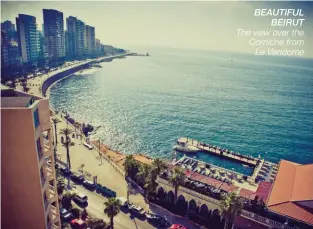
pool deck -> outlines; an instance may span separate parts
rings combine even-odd
[[[253,173],[249,176],[247,176],[247,180],[242,183],[235,181],[235,185],[239,187],[243,187],[249,190],[255,190],[258,184],[255,180],[258,177],[263,177],[265,181],[273,182],[273,180],[276,174],[277,170],[275,170],[276,164],[268,161],[266,161],[262,158],[256,158],[251,156],[243,155],[234,152],[229,150],[220,148],[216,146],[206,144],[190,138],[182,137],[177,140],[178,143],[188,143],[188,144],[198,148],[199,152],[208,153],[217,156],[243,164],[253,167]],[[244,175],[237,172],[223,168],[210,164],[212,166],[219,170],[224,171],[228,173],[237,174],[235,175],[241,177]],[[202,161],[197,160],[192,158],[192,160],[195,160],[202,164],[209,164]],[[181,161],[183,159],[181,159],[176,162]]]

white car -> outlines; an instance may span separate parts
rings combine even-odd
[[[116,198],[119,202],[119,205],[122,207],[127,207],[128,205],[129,204],[127,199],[123,197],[118,197]]]

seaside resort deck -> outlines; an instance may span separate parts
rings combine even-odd
[[[237,187],[238,190],[244,189],[249,190],[253,192],[257,189],[259,183],[263,181],[272,183],[274,179],[277,172],[277,164],[272,163],[260,158],[255,158],[251,156],[243,155],[226,149],[222,149],[216,146],[206,144],[189,138],[184,137],[178,139],[177,143],[186,143],[193,146],[198,148],[200,152],[207,153],[240,163],[246,166],[253,167],[253,172],[251,176],[247,176],[234,171],[223,168],[210,164],[185,156],[178,160],[173,162],[173,164],[181,166],[187,170],[187,176],[194,180],[203,180],[210,184],[212,183],[219,187],[223,183],[222,187],[226,185],[233,186]],[[227,189],[236,189],[230,187]]]

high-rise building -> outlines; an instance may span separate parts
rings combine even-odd
[[[48,45],[48,49],[49,59],[52,61],[57,61],[65,57],[65,45],[64,30],[63,13],[59,11],[51,9],[43,9],[44,29],[44,35],[47,41]]]
[[[17,33],[15,27],[15,26],[11,21],[7,20],[1,23],[1,31],[3,31],[7,32],[8,36],[8,38],[10,41],[14,41],[17,42]]]
[[[77,33],[76,37],[77,41],[76,44],[77,44],[76,48],[76,52],[77,56],[82,57],[85,55],[85,23],[83,21],[79,20],[77,20]]]
[[[29,63],[34,64],[37,62],[38,58],[38,44],[37,31],[36,18],[32,16],[29,15],[19,14],[16,20],[17,29],[18,43],[19,50],[22,60],[23,63]]]
[[[99,39],[96,39],[95,46],[96,46],[95,50],[96,48],[95,54],[96,52],[96,56],[100,56],[101,54],[101,44]]]
[[[78,38],[77,40],[78,32],[77,34],[78,27],[77,18],[72,16],[71,16],[66,19],[67,31],[67,41],[66,56],[71,59],[75,58],[77,54],[77,46]]]
[[[95,54],[95,28],[91,26],[87,25],[86,26],[86,51],[87,55],[92,56]]]
[[[44,67],[46,63],[48,60],[48,52],[46,51],[45,42],[45,38],[42,32],[43,31],[38,31],[38,45],[39,49],[38,64],[40,67]]]
[[[50,122],[50,112],[48,99],[39,97],[29,94],[11,89],[2,89],[1,92],[1,143],[1,202],[2,212],[1,223],[3,228],[25,229],[23,228],[41,229],[45,228],[50,229],[54,229],[61,228],[59,213],[59,209],[57,189],[52,142],[52,130]]]

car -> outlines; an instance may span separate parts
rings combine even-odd
[[[71,174],[71,172],[68,168],[62,167],[59,168],[61,173],[65,176],[67,176]]]
[[[72,213],[68,211],[64,208],[61,208],[60,211],[60,215],[62,219],[63,220],[68,222],[69,221],[73,219],[73,217]]]
[[[174,224],[169,228],[172,229],[188,229],[188,228],[180,224]]]
[[[146,213],[146,217],[148,222],[157,226],[158,227],[166,227],[170,226],[170,224],[167,219],[159,215],[148,213]]]
[[[128,207],[129,204],[127,199],[123,197],[118,197],[116,198],[119,202],[120,207]]]
[[[74,173],[70,176],[73,181],[77,183],[83,183],[84,179],[84,176],[82,175],[76,174]]]
[[[73,199],[74,202],[81,206],[87,206],[88,204],[88,197],[86,195],[79,193],[75,195]]]
[[[93,148],[93,146],[85,142],[85,143],[82,144],[90,150],[94,149]]]
[[[73,229],[87,229],[87,224],[84,220],[80,219],[75,219],[71,220],[70,224]]]
[[[130,205],[129,207],[129,211],[134,214],[140,216],[145,216],[145,210],[143,208],[136,205]]]
[[[83,186],[88,189],[91,190],[95,190],[96,188],[96,184],[90,181],[85,180],[84,182],[83,180]]]

